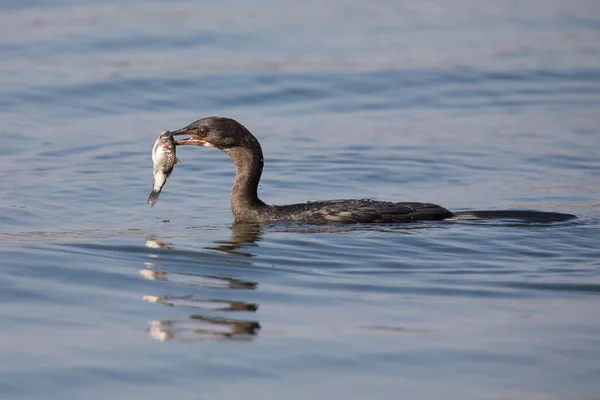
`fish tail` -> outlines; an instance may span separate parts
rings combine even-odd
[[[156,190],[152,190],[152,191],[148,198],[147,202],[147,206],[149,207],[153,207],[157,201],[161,192]]]

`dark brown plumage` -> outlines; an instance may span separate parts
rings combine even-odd
[[[231,209],[236,222],[258,223],[289,222],[320,225],[327,224],[386,223],[400,223],[420,221],[442,220],[452,218],[506,218],[530,221],[552,221],[569,219],[575,217],[569,214],[514,210],[480,211],[453,213],[438,205],[426,203],[376,201],[367,199],[355,200],[338,200],[318,201],[281,206],[265,204],[258,196],[257,191],[264,164],[262,149],[257,139],[242,125],[233,119],[218,117],[208,117],[194,122],[182,129],[168,133],[174,136],[190,136],[176,141],[176,145],[191,145],[217,148],[228,154],[234,162],[236,169],[236,175],[231,194]]]

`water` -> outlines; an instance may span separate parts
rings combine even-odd
[[[597,1],[453,2],[329,2],[63,1],[4,1],[0,6],[0,178],[0,318],[0,394],[6,399],[269,398],[303,399],[310,398],[519,399],[587,399],[600,397],[600,157],[600,8]],[[577,213],[576,221],[551,224],[449,222],[391,226],[316,227],[275,225],[258,228],[232,224],[228,198],[234,171],[230,158],[214,149],[181,148],[180,161],[153,210],[144,206],[151,187],[150,149],[161,129],[177,129],[208,114],[237,118],[262,141],[266,162],[259,195],[270,204],[353,197],[440,203],[452,210],[517,208]]]

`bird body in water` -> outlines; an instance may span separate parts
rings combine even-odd
[[[465,218],[503,218],[520,219],[528,221],[556,221],[575,218],[569,214],[533,211],[509,210],[486,211],[452,212],[438,205],[429,203],[376,201],[367,199],[354,200],[350,199],[317,201],[288,205],[268,205],[259,198],[257,191],[264,164],[262,149],[257,139],[240,123],[232,119],[220,117],[210,117],[198,120],[179,130],[166,133],[172,136],[189,136],[175,141],[175,145],[189,145],[218,148],[228,154],[235,163],[236,175],[231,194],[231,209],[236,222],[256,223],[260,224],[280,222],[321,225],[326,224],[397,223]]]

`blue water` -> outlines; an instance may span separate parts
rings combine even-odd
[[[5,1],[0,4],[0,278],[0,397],[8,399],[133,399],[326,398],[491,399],[591,399],[600,397],[600,10],[598,1],[496,3],[456,0],[445,2],[273,1],[63,1]],[[177,152],[180,160],[154,209],[144,207],[152,186],[150,151],[158,134],[214,114],[238,119],[261,140],[266,161],[259,194],[266,202],[280,204],[332,198],[367,198],[438,203],[452,210],[516,208],[574,213],[577,220],[550,224],[503,221],[438,222],[390,226],[311,227],[284,224],[256,227],[233,224],[228,199],[235,171],[231,159],[214,148],[182,148]]]

